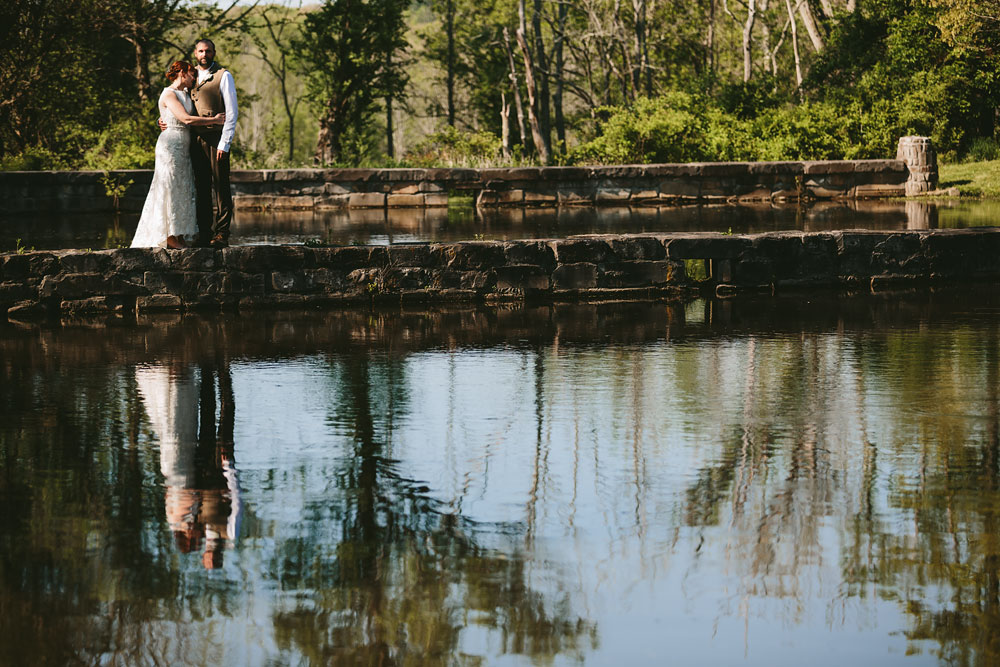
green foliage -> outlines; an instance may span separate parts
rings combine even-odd
[[[971,162],[980,162],[997,160],[1000,156],[1000,144],[992,137],[977,137],[971,141],[966,157],[966,161]]]
[[[36,146],[31,146],[16,154],[0,156],[0,171],[40,171],[65,169],[68,165],[63,158],[47,148]]]
[[[328,0],[318,9],[305,17],[301,38],[294,42],[299,54],[299,63],[307,82],[308,94],[316,105],[320,116],[320,135],[316,156],[325,164],[359,160],[371,153],[371,124],[379,101],[385,97],[401,98],[408,78],[397,54],[406,48],[403,12],[407,4],[401,0]]]
[[[408,152],[404,160],[408,164],[418,167],[444,166],[451,167],[481,167],[499,165],[502,161],[502,145],[500,139],[492,134],[481,132],[463,132],[449,125],[441,130],[429,135]]]
[[[83,154],[82,164],[85,168],[104,171],[116,169],[151,169],[154,164],[154,148],[159,131],[154,118],[145,118],[140,119],[126,118],[96,133],[91,145]]]
[[[655,99],[639,98],[634,105],[624,108],[603,107],[597,111],[605,119],[599,123],[597,137],[581,145],[570,153],[570,160],[581,163],[624,163],[675,162],[704,159],[705,155],[706,116],[704,103],[694,96],[683,92],[673,91]]]

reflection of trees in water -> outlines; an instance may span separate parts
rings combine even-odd
[[[359,664],[400,664],[430,660],[448,661],[460,653],[471,655],[491,650],[529,655],[537,661],[561,654],[581,657],[580,643],[596,641],[595,626],[569,613],[564,596],[545,595],[531,588],[524,560],[515,552],[503,552],[477,544],[476,528],[426,495],[426,487],[405,478],[387,452],[395,420],[408,409],[402,359],[359,351],[335,361],[339,383],[333,420],[350,428],[354,450],[336,477],[343,505],[330,509],[340,524],[340,541],[334,546],[304,538],[285,545],[281,561],[273,566],[283,591],[306,591],[313,607],[279,611],[273,620],[280,646],[293,647],[316,663],[343,661]]]
[[[894,599],[911,619],[911,650],[919,652],[926,647],[920,640],[932,640],[942,661],[959,664],[994,664],[1000,657],[1000,487],[1000,362],[996,332],[983,341],[960,329],[851,336],[824,341],[824,336],[804,335],[798,340],[745,341],[740,383],[720,365],[709,373],[723,387],[717,400],[743,403],[741,411],[721,426],[727,435],[685,491],[685,522],[703,531],[724,527],[728,544],[727,564],[741,579],[734,601],[754,597],[783,598],[792,622],[803,612],[802,600],[818,595],[829,600],[828,622],[842,623],[840,607],[849,597]],[[839,573],[843,580],[823,582],[820,567],[812,584],[810,573],[828,549],[822,532],[832,527],[841,535]],[[690,369],[696,376],[706,369]]]
[[[157,520],[156,463],[145,458],[135,442],[142,410],[131,375],[120,368],[66,367],[56,361],[42,368],[21,366],[10,357],[0,364],[0,412],[5,416],[0,431],[0,621],[0,664],[67,664],[99,654],[111,645],[129,645],[134,621],[145,616],[146,605],[137,602],[150,596],[162,598],[174,595],[178,579],[168,564],[169,539],[149,530],[150,522]],[[122,572],[143,573],[139,576],[122,576]]]

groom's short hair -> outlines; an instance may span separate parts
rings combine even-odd
[[[195,46],[199,45],[197,44],[206,43],[210,45],[214,51],[216,47],[214,43],[211,39],[206,38],[202,38],[197,41],[195,45]]]

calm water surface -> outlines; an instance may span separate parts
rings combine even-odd
[[[814,232],[853,229],[887,230],[985,226],[1000,225],[1000,201],[944,202],[863,200],[850,202],[820,202],[801,206],[794,204],[730,204],[660,207],[566,207],[559,209],[506,209],[477,211],[470,206],[435,209],[342,210],[338,211],[250,211],[237,209],[230,240],[235,244],[322,243],[331,245],[448,242],[477,239],[500,240],[535,238],[562,238],[576,234],[708,231],[746,233],[796,230]],[[125,213],[115,222],[110,215],[25,216],[0,218],[0,251],[9,251],[19,245],[39,249],[120,247],[131,242],[138,220],[138,213]]]
[[[4,324],[0,333],[0,664],[554,664],[632,665],[653,664],[996,664],[1000,657],[1000,299],[994,290],[845,298],[465,310],[152,318],[122,323]]]

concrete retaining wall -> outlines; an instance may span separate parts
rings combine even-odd
[[[775,233],[742,236],[711,233],[582,236],[566,239],[414,245],[326,247],[280,246],[246,246],[215,250],[124,249],[92,252],[66,251],[0,255],[0,308],[13,319],[64,312],[119,313],[154,310],[237,309],[284,307],[336,307],[341,304],[376,302],[415,303],[495,301],[537,299],[551,302],[683,298],[705,290],[724,295],[742,290],[765,291],[822,288],[877,289],[884,285],[1000,279],[1000,229],[889,232]]]
[[[591,167],[563,167],[492,169],[309,169],[234,171],[231,179],[238,209],[312,210],[362,208],[446,207],[452,194],[471,196],[480,207],[518,206],[668,205],[683,203],[735,201],[787,201],[876,198],[905,196],[911,173],[905,160],[859,160],[815,162],[712,163]],[[102,172],[0,172],[0,215],[113,212],[113,202],[106,192]],[[153,174],[150,170],[114,171],[108,175],[114,183],[131,183],[119,203],[122,211],[140,212]],[[916,175],[925,180],[929,177],[922,171]]]

